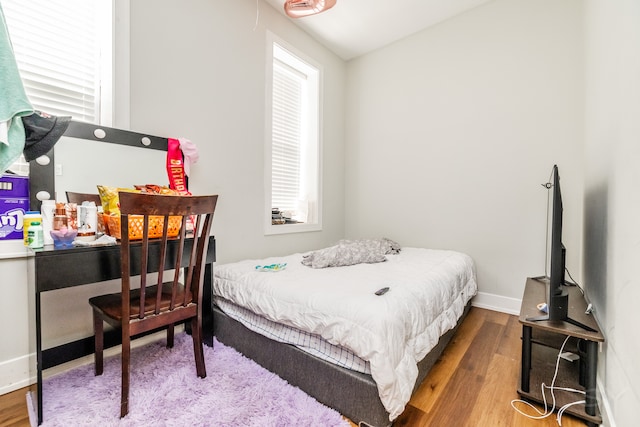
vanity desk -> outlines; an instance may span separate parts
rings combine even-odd
[[[43,393],[46,399],[47,389],[43,390],[43,371],[69,361],[92,354],[94,350],[94,338],[91,336],[43,350],[43,293],[68,288],[93,284],[121,278],[120,244],[108,246],[56,248],[52,245],[45,245],[43,249],[32,249],[27,262],[30,287],[35,294],[34,312],[31,316],[35,321],[35,337],[32,351],[36,356],[35,372],[31,373],[37,382],[30,387],[32,403],[39,424],[43,423]],[[164,164],[167,148],[167,139],[128,131],[72,121],[64,136],[76,140],[73,144],[86,144],[87,151],[105,147],[115,153],[111,159],[99,158],[114,177],[87,176],[85,171],[75,172],[76,182],[86,188],[69,187],[69,167],[65,165],[66,177],[61,177],[62,166],[54,162],[54,151],[64,152],[59,142],[48,154],[49,162],[30,161],[30,206],[32,210],[39,210],[43,192],[47,193],[51,199],[56,199],[55,194],[64,194],[64,190],[97,193],[96,183],[130,187],[134,184],[147,183],[161,184],[167,181]],[[212,290],[213,264],[215,260],[215,238],[210,236],[205,269],[203,303],[203,338],[206,345],[213,346],[213,317],[211,297]],[[152,174],[141,173],[139,168],[123,167],[124,171],[120,174],[123,146],[132,151],[131,157],[142,156],[146,163],[160,164]],[[105,331],[105,348],[121,344],[120,330]],[[160,242],[150,246],[149,262],[157,262],[160,252]],[[170,253],[178,250],[178,241],[166,248]],[[135,257],[140,257],[140,247],[133,245],[132,250]],[[185,245],[185,252],[191,249],[194,240],[188,239]],[[133,177],[131,169],[143,176]],[[181,266],[167,266],[168,269],[187,267]],[[132,275],[139,275],[140,271],[132,271]],[[107,142],[113,144],[96,144],[96,142]],[[126,159],[143,164],[140,160]],[[59,317],[56,322],[66,320]],[[78,175],[84,179],[77,181]],[[131,268],[137,268],[134,262]]]
[[[42,293],[64,288],[86,285],[120,278],[120,245],[97,247],[76,247],[65,249],[55,249],[51,246],[34,250],[34,255],[28,260],[29,276],[34,281],[35,291],[35,326],[36,382],[31,388],[31,396],[38,418],[38,425],[43,421],[42,401],[43,395],[42,383],[44,370],[93,353],[94,349],[93,336],[47,349],[42,349]],[[211,235],[207,256],[204,283],[203,306],[203,338],[206,345],[213,346],[213,317],[211,308],[212,266],[215,259],[215,238]],[[105,348],[119,345],[121,337],[118,330],[112,330],[105,333]],[[156,250],[150,253],[150,260],[158,259],[160,244],[151,247]],[[169,245],[168,251],[177,250],[177,245]],[[185,246],[185,250],[190,250],[191,239]],[[140,256],[140,252],[134,249],[135,256]],[[141,272],[135,271],[136,276]]]

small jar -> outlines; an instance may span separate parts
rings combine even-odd
[[[37,221],[33,221],[30,225],[28,231],[28,247],[32,249],[38,249],[43,248],[44,244],[44,240],[43,229],[41,222]]]
[[[53,230],[59,230],[63,227],[67,227],[67,218],[66,211],[64,203],[56,203],[55,214],[53,220]]]

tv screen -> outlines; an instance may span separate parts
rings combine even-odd
[[[567,317],[568,309],[568,294],[564,286],[565,278],[565,267],[566,251],[562,241],[563,206],[560,185],[560,179],[557,165],[553,166],[553,184],[551,236],[549,293],[547,302],[549,318],[551,320],[562,320]]]
[[[569,317],[568,313],[569,303],[569,294],[565,282],[565,274],[566,250],[562,240],[563,212],[562,196],[560,186],[560,179],[557,165],[554,165],[552,173],[553,177],[552,183],[546,185],[546,188],[552,188],[552,206],[551,229],[550,260],[550,276],[543,279],[548,280],[548,292],[546,304],[546,308],[547,314],[526,319],[530,321],[542,321],[546,320],[559,321],[563,321],[580,327],[589,331],[595,331],[594,329],[575,320]]]

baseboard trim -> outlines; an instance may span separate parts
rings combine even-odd
[[[31,354],[4,361],[0,363],[0,378],[2,378],[2,382],[0,385],[0,395],[8,393],[28,386],[33,382],[30,376],[30,366],[35,366],[35,354]]]
[[[599,376],[597,382],[599,407],[602,419],[602,425],[609,427],[617,427],[611,415],[611,408],[604,389],[603,382]]]
[[[501,312],[518,316],[520,312],[521,304],[521,299],[512,298],[483,292],[479,292],[472,300],[472,306],[485,309]]]

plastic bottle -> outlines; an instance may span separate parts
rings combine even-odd
[[[34,221],[30,223],[28,231],[28,247],[34,249],[43,248],[44,244],[43,232],[43,228],[40,221]]]
[[[28,236],[28,230],[31,224],[36,221],[41,223],[42,219],[41,215],[39,211],[27,211],[23,217],[23,229],[24,245],[27,246],[29,245]]]

